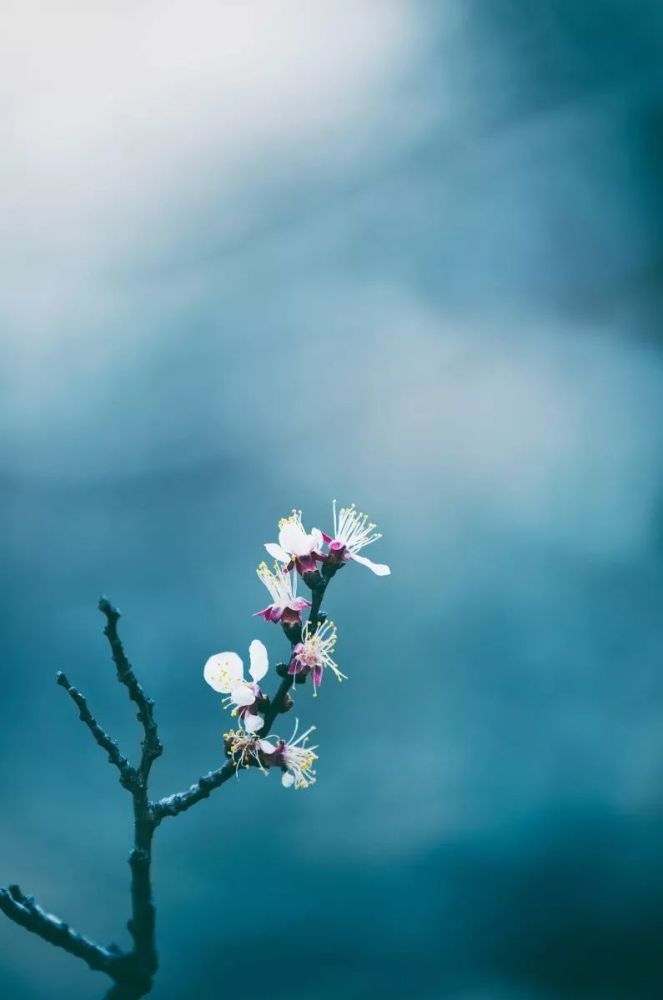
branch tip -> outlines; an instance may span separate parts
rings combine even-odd
[[[117,621],[121,616],[121,612],[111,602],[105,595],[101,595],[98,602],[98,609],[108,618]]]

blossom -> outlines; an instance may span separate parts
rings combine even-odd
[[[325,669],[329,667],[340,681],[347,678],[339,669],[332,656],[335,647],[337,633],[335,624],[331,621],[319,622],[313,629],[310,622],[306,623],[302,635],[302,641],[293,647],[293,655],[287,672],[296,675],[304,675],[311,674],[314,697],[322,681]]]
[[[302,512],[293,509],[292,513],[288,518],[284,518],[279,521],[279,538],[278,543],[266,543],[265,548],[272,557],[278,561],[286,564],[286,569],[290,570],[294,565],[301,574],[316,571],[316,560],[320,561],[322,557],[323,537],[322,532],[314,527],[309,535],[302,524]]]
[[[232,715],[238,715],[247,731],[254,732],[263,727],[265,721],[258,713],[258,707],[264,698],[258,683],[268,671],[268,655],[264,643],[254,638],[249,647],[250,664],[249,671],[251,681],[246,680],[243,675],[243,662],[236,652],[224,652],[215,654],[208,659],[204,667],[204,679],[215,691],[228,695],[222,702],[225,708],[232,705]]]
[[[253,764],[265,773],[267,773],[261,761],[259,742],[255,734],[241,730],[231,730],[224,734],[224,743],[227,756],[236,764],[236,775],[240,768],[248,768]]]
[[[358,555],[359,550],[379,539],[383,536],[374,530],[376,525],[368,521],[368,516],[357,511],[354,503],[347,507],[341,508],[337,518],[336,499],[333,504],[334,538],[323,533],[324,540],[328,543],[329,550],[328,561],[340,564],[350,560],[365,566],[378,576],[390,575],[390,569],[388,565],[375,563],[363,556]]]
[[[297,574],[288,571],[275,562],[273,573],[269,569],[264,561],[257,567],[257,574],[262,583],[266,586],[273,600],[273,604],[254,614],[264,617],[267,621],[278,622],[283,619],[286,623],[298,623],[301,619],[301,611],[305,608],[311,606],[311,602],[302,597],[296,597],[297,581]]]
[[[223,736],[227,756],[235,763],[237,776],[240,768],[256,767],[266,775],[269,768],[278,767],[283,771],[282,782],[284,787],[306,788],[315,783],[316,775],[313,765],[318,758],[315,752],[318,746],[310,747],[306,745],[310,734],[316,727],[312,726],[297,739],[298,719],[289,742],[274,736],[275,743],[243,730],[231,730]]]
[[[262,763],[268,768],[278,766],[283,770],[282,785],[287,788],[292,787],[296,789],[306,788],[315,783],[316,775],[313,765],[318,758],[314,751],[318,746],[310,747],[306,746],[309,735],[316,727],[312,726],[297,739],[298,719],[291,739],[287,742],[277,738],[278,742],[274,744],[264,739],[257,740]]]

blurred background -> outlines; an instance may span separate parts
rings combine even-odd
[[[53,677],[63,667],[126,751],[137,744],[136,722],[114,678],[95,601],[105,592],[121,607],[126,648],[155,702],[166,751],[154,770],[155,794],[181,789],[219,763],[226,720],[201,674],[207,655],[263,638],[275,664],[288,649],[280,630],[250,616],[267,601],[254,570],[282,515],[302,506],[306,523],[329,529],[332,497],[367,509],[385,536],[368,554],[393,566],[388,580],[351,565],[335,580],[326,605],[339,625],[338,660],[350,681],[299,692],[294,716],[319,727],[318,785],[287,793],[274,775],[247,774],[157,833],[155,875],[161,968],[155,991],[160,1000],[282,997],[290,1000],[652,998],[663,994],[663,419],[663,62],[663,7],[655,0],[315,0],[151,0],[48,3],[6,0],[0,18],[0,533],[2,642],[0,884],[15,883],[94,938],[127,942],[130,803]],[[101,998],[107,980],[1,918],[0,995],[17,1000]]]

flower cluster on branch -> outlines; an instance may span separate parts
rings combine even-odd
[[[326,671],[330,670],[339,681],[347,679],[333,657],[338,629],[319,609],[329,580],[347,563],[353,561],[365,566],[379,576],[389,575],[388,565],[374,563],[358,552],[381,537],[374,524],[352,504],[338,510],[333,500],[333,536],[315,528],[306,532],[300,509],[279,521],[278,543],[266,543],[265,548],[275,561],[271,571],[263,560],[258,567],[257,575],[269,592],[272,603],[254,614],[272,623],[280,624],[291,643],[290,661],[277,668],[284,680],[273,703],[260,686],[269,669],[267,647],[257,638],[249,646],[249,679],[244,677],[244,665],[238,653],[227,651],[213,654],[204,665],[203,676],[212,689],[224,695],[222,704],[240,724],[240,728],[226,733],[224,740],[226,755],[238,768],[254,766],[266,773],[271,766],[282,769],[284,787],[306,788],[315,782],[315,748],[305,746],[314,726],[296,740],[298,724],[290,741],[279,739],[273,744],[265,739],[275,715],[289,710],[293,704],[288,692],[293,683],[302,684],[310,677],[313,696],[317,695]],[[296,595],[299,576],[311,592],[311,600]],[[302,614],[309,608],[308,620],[303,623]]]
[[[133,763],[94,716],[84,695],[59,671],[56,679],[78,710],[79,718],[118,773],[120,783],[132,799],[134,827],[133,846],[129,856],[131,911],[128,926],[133,942],[127,950],[95,942],[40,905],[16,885],[0,888],[0,910],[12,921],[87,963],[92,970],[104,972],[113,982],[105,1000],[139,1000],[150,993],[158,966],[155,934],[156,918],[151,878],[153,836],[163,820],[187,811],[245,768],[256,768],[265,774],[275,767],[281,772],[283,787],[307,788],[316,781],[317,746],[307,745],[314,725],[298,736],[298,720],[289,741],[276,736],[268,738],[275,720],[293,707],[292,687],[310,682],[315,697],[328,669],[340,680],[346,679],[333,658],[338,630],[320,609],[329,582],[350,560],[366,566],[379,576],[390,574],[389,566],[374,563],[357,553],[380,537],[365,515],[357,512],[354,504],[338,511],[333,503],[333,537],[315,528],[308,534],[303,526],[301,510],[280,521],[278,543],[268,543],[265,548],[275,560],[273,572],[262,562],[257,571],[273,602],[256,615],[280,626],[291,644],[289,661],[275,666],[281,683],[271,697],[261,687],[270,667],[265,643],[256,638],[250,643],[248,677],[241,657],[235,652],[216,653],[207,660],[202,674],[209,685],[224,696],[222,702],[239,724],[224,735],[225,763],[203,775],[186,789],[153,801],[149,796],[150,769],[163,750],[152,701],[145,692],[126,655],[118,631],[120,612],[104,597],[98,605],[107,622],[103,631],[108,641],[117,681],[126,689],[142,731],[141,745]],[[296,596],[299,576],[310,590],[310,599]]]

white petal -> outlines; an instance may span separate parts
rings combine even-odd
[[[308,537],[300,524],[293,522],[289,522],[281,528],[279,535],[279,544],[285,550],[299,556],[307,555],[310,550]]]
[[[215,654],[208,659],[204,667],[204,679],[216,692],[227,693],[243,678],[243,664],[241,659],[235,652],[223,652]]]
[[[251,687],[245,684],[241,684],[234,687],[230,693],[233,704],[239,707],[245,707],[254,703],[256,699],[255,693]]]
[[[287,771],[283,773],[281,781],[283,786],[287,788],[292,787],[295,782],[295,778],[291,773]]]
[[[319,528],[313,528],[309,537],[311,551],[313,548],[317,551],[321,551],[324,541],[322,533]]]
[[[354,561],[369,568],[373,573],[379,576],[385,576],[390,575],[391,571],[389,566],[385,564],[378,564],[373,562],[369,559],[359,555],[355,554],[351,556]]]
[[[277,746],[264,739],[260,739],[258,743],[260,749],[263,753],[270,754],[276,752]]]
[[[254,681],[258,682],[264,677],[268,670],[268,656],[266,647],[260,640],[254,639],[251,643],[249,648],[250,664],[249,672]]]
[[[288,553],[283,550],[280,546],[275,543],[265,543],[265,548],[271,557],[281,562],[288,563],[290,560]]]
[[[244,728],[249,732],[254,733],[261,729],[264,725],[264,720],[261,716],[247,713],[243,719]]]

